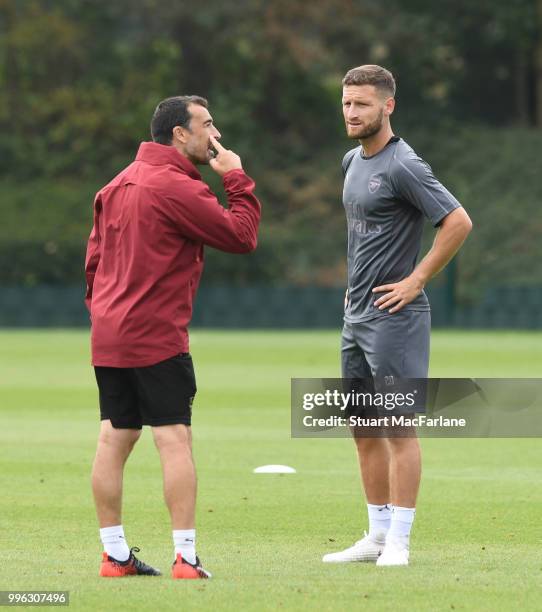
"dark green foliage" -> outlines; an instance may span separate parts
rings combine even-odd
[[[539,130],[516,127],[536,124],[542,100],[537,99],[535,61],[539,18],[534,0],[468,2],[461,0],[439,2],[395,0],[380,4],[369,0],[274,1],[252,0],[165,3],[157,0],[0,0],[0,284],[76,283],[81,281],[85,244],[91,226],[93,193],[133,158],[139,141],[149,139],[149,122],[157,101],[174,94],[198,94],[207,97],[225,145],[241,153],[246,170],[256,179],[264,210],[259,249],[249,257],[222,256],[209,251],[205,277],[209,282],[344,285],[345,232],[341,196],[340,159],[353,144],[345,138],[340,106],[340,82],[345,70],[360,63],[379,62],[392,69],[399,83],[394,127],[430,162],[437,174],[465,205],[474,220],[475,230],[461,254],[458,270],[458,294],[462,301],[473,299],[490,285],[542,283],[539,201],[542,195],[537,159],[542,140]],[[206,169],[203,175],[222,196],[219,179]]]

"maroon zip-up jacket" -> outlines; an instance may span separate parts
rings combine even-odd
[[[87,284],[86,303],[91,315],[92,364],[96,366],[125,367],[141,367],[155,364],[190,349],[187,328],[191,318],[193,302],[203,269],[203,244],[231,253],[248,253],[256,248],[261,206],[253,191],[256,184],[241,170],[231,170],[223,178],[229,209],[223,208],[194,165],[173,147],[145,141],[140,145],[135,161],[97,193],[94,203],[94,225],[88,242],[85,269]]]

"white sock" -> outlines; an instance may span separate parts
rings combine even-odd
[[[195,551],[196,529],[188,529],[186,530],[173,530],[173,538],[175,549],[175,559],[178,553],[180,553],[183,559],[192,564],[196,564],[196,553]]]
[[[369,521],[369,535],[373,540],[384,541],[390,527],[392,513],[390,504],[381,505],[367,504]]]
[[[130,551],[125,539],[123,527],[122,525],[100,528],[100,538],[108,555],[118,561],[127,561],[130,555]]]
[[[408,547],[409,543],[409,538],[415,514],[415,508],[408,508],[396,506],[393,506],[391,521],[391,525],[387,535],[387,540],[393,539]]]

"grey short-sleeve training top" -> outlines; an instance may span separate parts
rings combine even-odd
[[[415,266],[421,245],[424,217],[428,218],[434,226],[438,225],[446,216],[460,205],[451,193],[435,178],[429,165],[422,160],[404,140],[394,137],[380,152],[370,157],[364,157],[361,146],[349,151],[343,159],[344,184],[343,199],[348,225],[348,298],[344,319],[348,323],[355,323],[390,314],[386,310],[381,311],[374,307],[374,301],[383,294],[372,294],[373,287],[399,281],[410,275]],[[414,301],[404,307],[405,310],[430,310],[427,295],[423,291]]]

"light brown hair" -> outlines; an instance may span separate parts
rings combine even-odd
[[[372,85],[381,93],[389,97],[395,97],[396,85],[395,80],[391,72],[381,66],[375,65],[363,65],[349,70],[344,77],[342,82],[343,86],[348,85]]]

